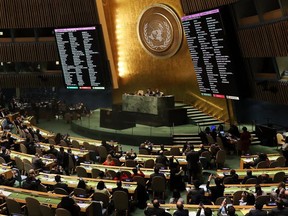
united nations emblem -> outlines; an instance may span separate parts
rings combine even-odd
[[[144,49],[150,54],[156,57],[163,58],[167,58],[173,56],[179,49],[182,42],[183,33],[181,24],[180,20],[175,12],[169,7],[165,5],[161,4],[155,4],[145,9],[142,13],[139,19],[137,27],[137,31],[139,40]]]

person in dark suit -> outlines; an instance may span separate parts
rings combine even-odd
[[[205,148],[206,147],[202,144],[200,144],[200,150],[198,150],[199,155],[201,156],[202,153],[206,151],[209,151],[209,149]]]
[[[177,210],[174,212],[173,216],[189,216],[189,211],[186,209],[184,209],[184,206],[182,202],[181,201],[177,201],[176,208],[177,206]]]
[[[41,134],[39,129],[37,129],[34,135],[35,136],[37,136],[38,141],[43,142],[47,141],[46,140]]]
[[[1,148],[0,154],[0,158],[1,156],[5,161],[7,163],[11,162],[11,159],[9,153],[11,151],[7,150],[4,146]]]
[[[69,189],[67,184],[62,182],[61,181],[61,176],[60,175],[56,175],[55,178],[56,184],[54,185],[54,189],[57,188],[61,188],[68,192],[69,194]]]
[[[230,216],[237,216],[235,207],[233,206],[229,206],[227,210],[227,215]]]
[[[165,179],[166,179],[165,175],[162,173],[160,173],[160,168],[159,167],[155,167],[154,170],[154,174],[153,172],[150,176],[150,179],[152,182],[152,178],[156,176],[160,176],[164,178]]]
[[[112,146],[108,144],[105,140],[102,140],[101,145],[101,146],[106,147],[104,148],[108,151],[106,152],[109,153],[113,151],[113,150]]]
[[[67,210],[71,213],[72,216],[79,216],[80,214],[81,209],[80,208],[75,202],[74,199],[68,196],[64,197],[62,197],[61,201],[57,206],[57,208],[63,208]]]
[[[225,175],[223,180],[223,182],[225,178],[230,177],[231,177],[231,181],[227,182],[229,184],[239,184],[239,177],[235,170],[233,169],[231,170],[229,175]]]
[[[12,137],[10,133],[9,134],[8,132],[7,137],[8,142],[6,148],[9,149],[12,147],[16,148],[15,147],[15,143],[16,139]]]
[[[70,175],[69,168],[69,154],[66,152],[65,152],[63,147],[60,147],[60,150],[58,154],[57,155],[57,161],[58,165],[62,167],[66,174],[66,175]]]
[[[156,159],[156,161],[155,159],[156,164],[162,164],[164,168],[165,167],[166,168],[169,164],[169,162],[166,156],[164,155],[162,149],[161,151],[160,149],[159,154]]]
[[[188,192],[187,196],[188,202],[188,204],[201,204],[199,203],[203,202],[204,198],[204,189],[199,187],[201,184],[199,180],[194,180],[193,185],[194,183],[194,189],[190,189]]]
[[[50,149],[43,153],[47,154],[51,154],[55,156],[56,158],[58,154],[58,150],[56,149],[55,148],[53,144],[50,144],[49,148]]]
[[[123,191],[127,193],[129,196],[128,189],[122,187],[122,182],[121,181],[117,181],[116,185],[117,183],[117,187],[112,189],[112,196],[114,192],[119,191]]]
[[[206,185],[207,189],[209,189],[211,194],[211,201],[214,202],[215,202],[218,197],[220,197],[224,196],[225,185],[224,187],[223,183],[223,180],[219,178],[215,178],[214,180],[216,185],[211,187],[210,186],[210,182],[213,176],[212,173],[209,177]]]
[[[263,210],[262,207],[263,209],[263,204],[259,203],[256,203],[255,205],[255,209],[252,209],[249,211],[250,212],[245,215],[247,216],[267,216],[267,211]]]
[[[165,216],[165,210],[162,208],[160,208],[160,204],[158,200],[156,199],[154,199],[153,202],[153,207],[150,207],[145,210],[144,213],[147,216]]]
[[[28,175],[25,181],[23,182],[22,187],[23,189],[32,190],[38,190],[39,186],[41,183],[41,181],[34,176],[36,176],[35,173],[34,169],[30,169],[32,170],[29,170]]]
[[[248,179],[253,178],[257,178],[257,177],[252,175],[252,170],[247,170],[246,175],[242,181],[242,184],[245,184]]]
[[[35,157],[32,158],[32,162],[34,169],[41,170],[41,171],[45,168],[45,164],[42,160],[39,154],[37,153],[36,152]]]
[[[198,152],[194,151],[194,147],[192,144],[190,147],[190,151],[187,153],[186,158],[187,162],[188,176],[188,181],[190,184],[193,180],[198,178],[199,172],[201,173],[201,166],[198,164],[200,163],[199,160],[200,156]]]
[[[210,210],[212,209],[208,207],[204,207],[203,204],[200,204],[196,214],[196,216],[201,216],[199,215],[203,216],[201,215],[208,216],[212,216],[213,214],[212,210]]]
[[[8,186],[13,187],[16,180],[13,176],[11,178],[7,179],[4,174],[1,174],[0,177],[0,185]]]
[[[284,203],[282,199],[277,199],[276,202],[276,206],[278,207],[271,209],[271,210],[268,214],[268,216],[287,216],[288,214],[288,208],[284,206]]]

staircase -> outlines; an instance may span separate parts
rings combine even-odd
[[[173,137],[173,144],[176,145],[180,145],[184,144],[188,141],[190,143],[194,145],[198,145],[202,144],[200,136],[197,134],[174,134]],[[257,136],[253,132],[251,133],[252,139],[251,145],[261,145],[261,142]]]
[[[204,130],[205,127],[210,127],[214,125],[221,125],[219,124],[225,125],[225,122],[224,122],[213,117],[197,109],[190,105],[178,103],[177,102],[176,107],[179,107],[187,109],[187,114],[189,121],[190,124],[193,124],[198,126]],[[176,144],[183,144],[187,142],[188,141],[192,144],[197,145],[202,143],[201,140],[200,136],[197,134],[174,134],[173,137],[173,143]],[[252,140],[251,144],[254,145],[259,145],[262,143],[261,142],[254,132],[251,132]]]
[[[177,106],[183,108],[187,109],[187,114],[189,121],[190,124],[194,124],[200,126],[198,127],[203,127],[215,125],[224,124],[224,122],[213,117],[197,109],[190,105],[185,105],[185,104],[183,105],[182,105]]]
[[[173,144],[178,145],[185,144],[187,141],[194,145],[200,145],[202,143],[199,135],[197,134],[174,134],[173,137]]]
[[[251,132],[251,133],[252,138],[251,145],[261,145],[261,141],[259,139],[256,135],[255,132]]]

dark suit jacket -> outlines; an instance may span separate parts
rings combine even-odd
[[[147,208],[144,212],[146,216],[155,216],[153,215],[158,216],[165,216],[165,210],[161,208],[157,208],[151,207],[152,208]]]
[[[60,165],[64,168],[68,168],[69,164],[69,154],[66,152],[62,152],[64,153],[59,152],[57,155],[58,164]]]
[[[165,179],[166,179],[165,175],[162,173],[152,173],[150,176],[151,182],[153,178],[153,177],[158,176],[160,176],[164,178]]]
[[[268,214],[268,216],[287,216],[288,214],[288,208],[286,207],[285,207],[281,209],[275,208],[271,209],[271,210]]]
[[[265,210],[260,210],[254,209],[256,210],[250,210],[249,213],[246,214],[246,216],[267,216],[267,211]]]
[[[173,215],[174,216],[189,216],[189,212],[188,209],[184,209],[182,210],[176,210]]]
[[[198,189],[193,189],[189,190],[187,197],[188,199],[188,203],[191,204],[198,204],[202,201],[203,201],[205,191],[203,190],[205,189],[200,188]]]
[[[187,168],[190,169],[194,169],[192,168],[196,167],[198,166],[194,166],[199,162],[199,157],[200,157],[198,152],[194,151],[190,151],[186,156],[187,164]]]
[[[218,186],[214,186],[210,187],[210,180],[209,182],[208,180],[206,185],[207,189],[209,189],[211,193],[211,201],[215,202],[218,197],[220,197],[224,196],[224,194],[225,186],[222,185]]]
[[[69,189],[67,184],[60,182],[59,182],[54,185],[54,189],[57,188],[61,188],[67,191],[68,193],[69,191]]]
[[[159,155],[158,157],[157,155],[156,162],[156,163],[160,163],[164,165],[165,167],[169,165],[169,162],[166,156],[164,155]]]
[[[256,178],[257,180],[257,177],[252,175],[253,176],[245,176],[243,180],[242,179],[242,184],[245,184],[248,179],[252,178]]]
[[[123,191],[127,193],[129,196],[128,189],[121,187],[116,187],[118,188],[113,188],[112,190],[112,194],[116,191]]]

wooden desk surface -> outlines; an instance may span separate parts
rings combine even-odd
[[[233,196],[233,194],[237,191],[246,191],[250,193],[255,193],[255,184],[225,184],[224,196]],[[279,183],[270,183],[268,184],[260,184],[263,191],[268,195],[279,187],[278,186]],[[204,184],[199,187],[202,188],[203,188],[205,192],[205,195],[208,196],[209,194],[209,192],[206,187],[206,184]],[[186,188],[187,191],[195,186],[192,186],[194,185],[189,184],[188,184]],[[216,185],[211,184],[210,187],[214,186]]]
[[[136,158],[134,160],[138,162],[136,163],[141,163],[141,164],[145,162],[146,160],[150,159],[157,160],[155,159],[159,156],[157,155],[146,155],[138,154]],[[174,158],[175,158],[180,162],[178,163],[182,166],[187,165],[186,156],[174,156]],[[119,160],[120,160],[120,162],[124,163],[126,161],[125,156],[124,154]],[[169,161],[169,158],[172,156],[166,156],[168,159]]]
[[[35,132],[38,128],[39,130],[41,135],[46,138],[48,139],[50,138],[54,138],[56,134],[52,132],[48,131],[33,125],[30,125],[30,126]]]
[[[10,156],[12,160],[15,160],[15,157],[18,157],[22,159],[23,160],[24,158],[28,160],[32,163],[32,159],[36,156],[28,154],[27,154],[20,152],[15,151],[11,151]],[[46,157],[41,157],[42,160],[46,167],[50,167],[51,169],[51,167],[55,162],[55,160],[54,159],[44,158]]]
[[[12,170],[10,166],[8,166],[0,165],[0,174],[2,174],[7,178],[11,178],[12,176]]]
[[[128,171],[132,174],[133,173],[132,170],[134,167],[116,166],[111,166],[95,164],[89,164],[81,163],[80,165],[85,168],[88,173],[91,173],[93,167],[100,170],[104,172],[105,172],[106,168],[108,170],[112,170],[116,172],[121,171]],[[145,178],[147,178],[148,179],[153,172],[154,174],[154,169],[152,168],[140,168],[141,171],[145,174]],[[160,172],[164,174],[166,177],[166,179],[170,179],[170,170],[166,169],[164,170],[160,170]]]
[[[8,197],[17,201],[17,202],[25,204],[26,203],[25,198],[27,197],[31,197],[36,199],[42,204],[50,206],[53,208],[57,208],[57,205],[61,202],[61,198],[66,195],[61,195],[57,194],[42,192],[30,190],[26,190],[21,188],[17,188],[5,186],[0,186],[0,196],[4,197]],[[85,198],[74,198],[76,202],[80,207],[82,212],[86,212],[87,208],[89,207],[91,203],[91,199],[89,198],[83,199]]]
[[[234,206],[236,210],[236,214],[239,216],[244,216],[255,206],[242,206],[232,205]],[[199,207],[199,205],[196,205],[184,204],[184,209],[188,209],[189,211],[189,216],[195,216]],[[173,215],[173,214],[176,210],[176,204],[160,204],[160,208],[164,208],[166,212],[168,212]],[[204,205],[204,207],[208,207],[212,209],[213,213],[213,216],[216,216],[220,207],[219,205]],[[263,209],[268,211],[273,208],[275,208],[275,206],[264,206]],[[147,206],[152,207],[152,204],[150,203],[147,204],[149,205]]]
[[[244,169],[244,164],[253,162],[258,156],[259,155],[244,155],[246,156],[241,156],[240,160],[240,164],[239,169]],[[278,157],[282,156],[278,153],[279,154],[267,154],[268,158],[270,162],[276,161]]]
[[[183,150],[183,144],[181,145],[164,145],[164,149],[168,151],[172,150],[170,149],[173,148],[179,148],[181,153]],[[161,150],[161,146],[159,145],[154,145],[153,143],[152,149],[152,153],[156,153],[160,151]],[[197,151],[201,150],[200,145],[192,145],[194,146],[194,150]],[[204,145],[205,149],[209,150],[210,146],[205,146]],[[148,145],[145,146],[148,147]]]
[[[80,145],[83,145],[84,142],[87,142],[91,145],[97,146],[101,146],[102,142],[101,140],[98,140],[86,138],[75,137],[71,136],[73,137],[69,137],[71,141],[74,140],[78,141]],[[119,144],[117,142],[111,141],[107,141],[106,143],[112,146],[115,150],[116,151],[118,151]]]
[[[113,188],[117,187],[116,182],[117,184],[117,180],[100,179],[88,178],[81,178],[82,179],[85,181],[88,186],[94,189],[97,185],[99,181],[103,181],[104,182],[107,189],[108,189],[111,193]],[[55,179],[56,174],[54,174],[38,173],[40,174],[35,177],[40,179],[42,184],[49,185],[54,185],[56,184]],[[69,176],[61,175],[61,180],[62,182],[67,184],[69,188],[76,188],[80,178],[78,177],[76,176]],[[134,194],[135,190],[137,186],[137,182],[124,182],[123,180],[122,187],[128,189],[129,194]]]
[[[268,174],[270,178],[273,178],[274,176],[277,172],[281,172],[284,171],[287,175],[288,171],[288,168],[284,167],[282,168],[270,168],[248,169],[252,171],[252,175],[257,176],[264,174]],[[247,169],[235,169],[236,173],[239,177],[239,179],[243,179],[246,175],[246,173]],[[219,177],[223,178],[225,176],[223,175],[228,175],[230,174],[230,170],[217,170],[216,175]]]
[[[71,149],[71,151],[74,155],[82,158],[87,159],[89,158],[89,151],[84,149],[79,149],[75,148],[65,147],[57,145],[54,145],[54,148],[58,150],[59,151],[60,151],[60,147],[63,147],[67,153],[67,149]],[[45,150],[46,151],[50,149],[50,144],[46,143],[42,143],[40,142],[36,144],[40,147],[40,148]]]
[[[74,140],[78,141],[80,145],[83,145],[83,142],[87,142],[92,145],[99,146],[100,146],[102,141],[100,140],[98,140],[86,138],[77,137],[69,136],[69,137],[71,141]],[[41,135],[45,137],[46,138],[51,138],[55,137],[55,133],[42,129],[33,125],[34,126],[30,126],[36,131],[38,128],[39,130]],[[109,144],[114,145],[112,146],[116,146],[118,145],[117,142],[106,142]]]

